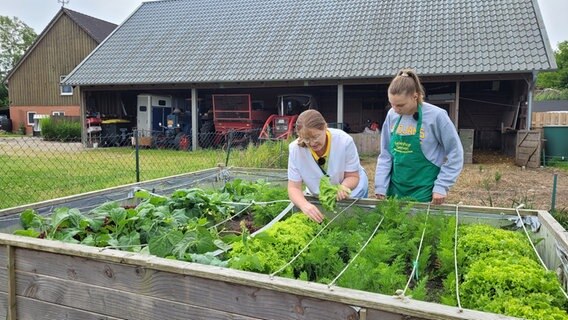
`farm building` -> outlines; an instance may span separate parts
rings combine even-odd
[[[397,1],[393,3],[375,0],[336,1],[318,0],[272,1],[258,0],[213,2],[206,0],[164,0],[144,3],[63,81],[80,92],[82,116],[93,113],[126,121],[131,129],[140,125],[140,115],[154,113],[154,121],[147,122],[146,129],[158,130],[169,112],[177,107],[188,114],[200,115],[191,118],[189,129],[195,147],[202,115],[209,116],[214,95],[242,95],[253,108],[276,114],[280,94],[305,94],[315,97],[319,109],[329,121],[360,133],[368,120],[382,123],[387,110],[387,86],[395,72],[404,67],[412,67],[421,75],[426,91],[425,100],[445,108],[458,129],[473,129],[474,147],[514,153],[516,132],[530,127],[532,92],[537,72],[556,69],[556,64],[536,0],[488,1]],[[170,97],[161,105],[151,105],[148,111],[147,97]]]
[[[80,102],[79,91],[69,86],[59,84],[62,79],[68,74],[97,46],[115,29],[116,25],[63,7],[51,21],[16,65],[6,77],[10,102],[9,107],[13,130],[17,130],[21,124],[26,127],[26,133],[31,133],[34,122],[34,116],[46,115],[73,116],[78,117],[80,113]]]

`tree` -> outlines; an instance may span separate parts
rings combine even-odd
[[[1,84],[0,82],[0,108],[9,106],[9,103],[8,92],[7,88],[3,82],[3,80]]]
[[[558,44],[558,48],[555,52],[555,57],[558,68],[557,71],[551,72],[543,72],[538,75],[537,82],[537,88],[544,88],[568,89],[568,41],[564,41]]]
[[[0,16],[0,99],[0,107],[6,106],[8,102],[7,94],[7,90],[4,84],[5,77],[9,72],[18,62],[26,51],[36,39],[37,35],[34,30],[16,17],[12,18],[5,16]]]

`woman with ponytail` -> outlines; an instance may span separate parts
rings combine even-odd
[[[424,91],[417,74],[411,69],[403,69],[398,72],[391,82],[388,89],[388,98],[391,106],[384,123],[381,138],[380,154],[378,158],[375,177],[375,193],[377,198],[381,199],[387,196],[405,198],[415,201],[442,204],[447,196],[449,189],[456,181],[463,167],[463,149],[456,129],[445,110],[423,101]]]

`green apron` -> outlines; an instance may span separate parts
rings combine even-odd
[[[434,183],[440,171],[440,168],[428,160],[424,155],[421,149],[420,133],[422,124],[422,106],[418,105],[418,118],[416,126],[416,131],[414,135],[399,135],[397,132],[402,116],[398,120],[391,135],[389,149],[393,158],[392,163],[390,184],[386,195],[402,198],[410,198],[415,201],[422,202],[430,202],[432,199],[432,195]]]

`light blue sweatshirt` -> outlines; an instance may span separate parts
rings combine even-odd
[[[433,192],[446,195],[449,189],[456,181],[463,167],[463,148],[458,135],[457,131],[445,110],[431,104],[423,102],[422,111],[421,148],[424,155],[428,160],[440,168],[440,172],[435,180],[433,188]],[[375,194],[386,195],[390,180],[390,174],[392,166],[392,156],[389,149],[391,134],[400,116],[391,108],[388,112],[383,127],[382,125],[380,154],[378,158],[375,176]],[[416,133],[416,126],[417,122],[412,115],[403,115],[397,130],[401,135],[409,135]]]

